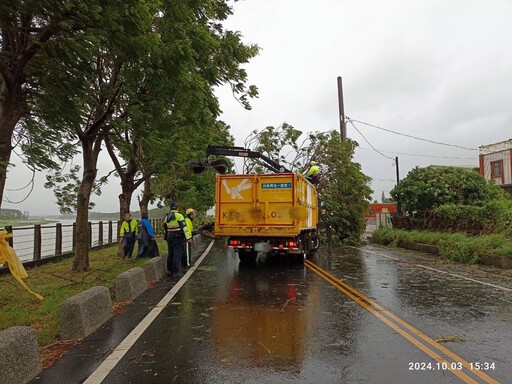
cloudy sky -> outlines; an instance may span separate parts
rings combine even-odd
[[[234,3],[234,14],[226,24],[227,28],[240,31],[246,43],[257,43],[262,52],[246,66],[250,84],[258,85],[260,97],[252,101],[253,110],[247,112],[233,98],[227,87],[217,90],[223,112],[221,119],[231,126],[237,145],[242,145],[250,131],[286,122],[305,132],[339,130],[337,77],[342,75],[346,115],[353,119],[408,135],[453,145],[449,146],[438,145],[391,133],[359,123],[347,126],[348,137],[360,143],[354,159],[362,165],[363,172],[373,178],[374,197],[379,200],[383,191],[388,195],[397,180],[393,159],[398,155],[400,176],[404,177],[413,167],[433,164],[464,165],[478,165],[478,150],[462,150],[454,146],[474,148],[512,138],[512,0],[318,0],[314,2],[302,0],[245,0]],[[4,204],[4,208],[13,207],[38,214],[58,212],[51,192],[41,187],[45,179],[40,175],[36,181],[35,192],[21,205]],[[114,179],[101,198],[94,198],[98,211],[110,211],[117,206],[118,185]],[[7,189],[17,189],[30,180],[18,165],[9,175]],[[13,200],[25,197],[18,192],[7,191],[6,196]],[[103,174],[110,170],[106,165]]]

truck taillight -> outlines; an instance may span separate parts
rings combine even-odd
[[[290,241],[292,242],[286,242],[286,246],[289,247],[295,247],[297,246],[297,242],[296,242]]]
[[[288,284],[288,295],[289,299],[296,299],[296,290],[295,285],[291,284]]]
[[[238,240],[230,240],[229,243],[229,245],[233,246],[237,246],[240,245],[240,241]]]

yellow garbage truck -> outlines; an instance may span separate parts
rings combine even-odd
[[[295,257],[299,262],[303,262],[308,253],[317,250],[319,243],[317,227],[318,213],[316,187],[300,174],[292,172],[262,154],[239,147],[230,147],[210,146],[207,151],[208,155],[218,155],[257,158],[273,173],[265,174],[218,174],[216,180],[215,215],[215,236],[227,237],[227,245],[237,252],[241,261],[246,262],[255,260],[259,252],[274,255]],[[221,173],[227,169],[221,160],[215,160],[211,163]],[[195,168],[194,172],[199,172],[206,162],[200,163],[196,161],[193,165]]]

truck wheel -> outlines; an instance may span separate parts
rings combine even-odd
[[[255,262],[257,257],[257,253],[253,251],[240,251],[239,249],[238,255],[241,263],[247,263],[247,264]]]
[[[311,241],[312,241],[312,250],[311,248],[310,252],[315,252],[319,247],[320,243],[319,236],[316,234],[314,234]]]

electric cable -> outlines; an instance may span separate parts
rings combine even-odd
[[[388,132],[399,135],[411,138],[422,141],[428,142],[433,144],[446,146],[458,148],[466,150],[475,151],[479,148],[470,148],[458,145],[450,144],[436,141],[428,139],[418,137],[406,134],[388,129],[371,124],[358,120],[350,118],[346,116],[347,121],[349,121],[354,127],[356,126],[352,123],[355,122],[368,126]]]
[[[415,154],[396,152],[386,151],[382,151],[380,152],[407,156],[420,157],[436,158],[447,159],[469,160],[475,160],[475,158],[464,157],[444,156],[429,155],[419,154]],[[358,147],[358,149],[372,151],[370,148]]]
[[[378,153],[384,157],[389,159],[393,161],[395,161],[395,159],[384,154],[373,146],[359,130],[353,123],[351,119],[348,120],[348,121],[354,128],[363,138],[370,146],[374,151]]]

